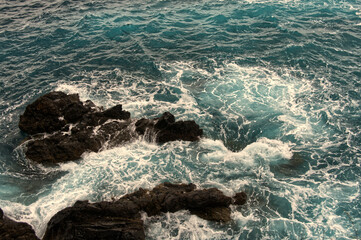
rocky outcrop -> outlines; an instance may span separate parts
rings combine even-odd
[[[244,192],[238,192],[240,193],[236,193],[236,194],[233,198],[234,201],[233,204],[238,205],[244,205],[247,201],[247,194]]]
[[[148,216],[158,215],[163,212],[174,212],[185,209],[197,214],[200,210],[208,209],[209,207],[210,211],[214,208],[228,208],[232,201],[232,198],[225,196],[222,192],[215,188],[197,190],[195,184],[179,184],[163,183],[163,184],[156,186],[152,191],[141,189],[134,193],[124,196],[120,201],[124,199],[128,200],[136,204],[142,211],[146,212]],[[221,221],[224,219],[231,219],[224,216],[224,218],[212,219]]]
[[[215,188],[198,190],[194,184],[178,184],[164,183],[157,186],[152,190],[141,189],[131,194],[126,195],[116,201],[108,202],[89,203],[88,201],[78,201],[74,205],[59,212],[52,218],[48,224],[43,240],[78,239],[145,239],[144,227],[140,212],[146,212],[148,216],[158,215],[165,212],[175,212],[181,210],[188,210],[193,214],[205,219],[215,221],[226,222],[231,220],[230,215],[231,212],[229,206],[235,200],[230,197],[225,196],[222,192]]]
[[[20,116],[19,128],[23,131],[31,135],[27,145],[26,156],[33,161],[40,163],[56,163],[70,161],[79,159],[84,152],[96,152],[102,149],[105,144],[107,148],[113,147],[130,141],[143,134],[146,140],[161,143],[175,140],[196,141],[202,136],[203,132],[194,121],[175,121],[175,117],[169,112],[164,113],[161,117],[153,119],[141,119],[137,121],[130,118],[130,113],[122,109],[122,105],[117,105],[104,111],[101,107],[97,107],[92,101],[80,102],[78,94],[72,94],[68,95],[62,92],[51,92],[41,97],[27,107],[23,115]]]
[[[14,221],[5,216],[4,215],[2,210],[0,208],[0,239],[3,240],[38,240],[37,236],[36,236],[34,231],[31,226],[26,223]]]
[[[78,201],[72,206],[61,211],[54,215],[48,224],[46,232],[43,238],[44,240],[83,239],[130,239],[145,239],[144,229],[139,210],[135,204],[129,201],[123,201],[118,203],[106,202],[95,203],[91,204],[86,201]]]
[[[179,139],[187,141],[196,141],[204,133],[194,121],[180,121],[176,122],[174,117],[170,112],[165,112],[161,117],[150,120],[144,118],[137,121],[135,125],[138,134],[145,135],[148,140],[152,140],[152,137],[155,137],[154,141],[159,143],[163,143],[171,141],[179,140]]]
[[[20,116],[19,127],[21,130],[29,134],[44,133],[44,132],[49,133],[60,130],[69,123],[74,123],[81,119],[84,114],[94,111],[95,105],[90,102],[83,104],[79,99],[78,94],[74,94],[68,95],[62,92],[52,92],[39,98],[33,103],[27,106],[24,114]]]

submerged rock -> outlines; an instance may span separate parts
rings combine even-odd
[[[130,141],[142,134],[146,140],[161,143],[177,140],[196,141],[202,136],[203,132],[194,121],[175,121],[175,117],[169,112],[164,113],[161,117],[154,119],[141,119],[137,121],[131,119],[129,112],[123,110],[121,105],[117,105],[104,111],[89,100],[84,103],[79,100],[78,94],[72,94],[68,95],[62,92],[51,92],[41,97],[27,107],[23,115],[20,116],[19,128],[23,131],[31,135],[30,139],[27,143],[26,156],[30,159],[39,163],[56,163],[70,161],[79,159],[84,152],[96,152],[102,149],[105,144],[107,148],[113,147]]]
[[[116,201],[110,202],[106,202],[90,203],[86,201],[78,201],[74,205],[59,212],[53,217],[48,224],[43,240],[58,239],[141,239],[145,239],[144,227],[140,212],[146,212],[148,216],[152,216],[167,212],[175,212],[181,210],[189,210],[189,212],[207,220],[223,222],[227,222],[231,220],[230,216],[231,212],[229,206],[232,202],[232,198],[225,196],[222,192],[215,188],[197,190],[195,184],[178,184],[164,183],[157,186],[152,190],[140,189],[132,194],[128,194]]]
[[[39,240],[35,234],[35,233],[31,226],[26,223],[14,221],[5,216],[4,215],[2,210],[0,208],[0,239],[3,240]]]

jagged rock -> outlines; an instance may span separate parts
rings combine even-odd
[[[75,203],[73,207],[70,207],[63,210],[54,215],[48,224],[43,240],[84,239],[120,239],[144,239],[145,237],[143,223],[140,216],[139,209],[135,204],[130,201],[123,200],[121,203],[108,202],[92,203],[92,204],[85,201],[79,201]]]
[[[108,143],[108,147],[112,147],[119,144],[130,141],[132,137],[131,132],[126,128],[129,126],[129,122],[124,122],[112,121],[102,125],[95,129],[95,127],[81,128],[75,128],[71,130],[71,134],[65,134],[62,132],[58,132],[45,138],[34,139],[28,142],[27,146],[26,155],[28,158],[39,163],[54,163],[65,162],[79,159],[83,153],[92,151],[95,152],[99,151],[105,143]]]
[[[130,117],[130,113],[122,110],[122,105],[117,105],[113,107],[109,109],[108,109],[103,112],[102,113],[103,116],[110,119],[129,119]]]
[[[203,130],[198,127],[200,126],[196,124],[195,121],[180,121],[176,122],[174,117],[170,112],[165,112],[160,118],[156,118],[152,120],[142,118],[135,123],[137,133],[142,135],[146,134],[146,130],[150,132],[150,136],[155,136],[155,141],[159,143],[163,143],[171,141],[179,140],[190,141],[197,141],[203,134]]]
[[[203,130],[199,128],[199,127],[193,120],[191,121],[180,121],[170,125],[162,129],[157,133],[156,142],[160,143],[164,143],[170,141],[180,140],[189,141],[195,141],[199,140],[199,137],[203,134]]]
[[[0,239],[3,240],[39,240],[35,234],[35,233],[31,226],[26,223],[14,221],[5,216],[4,215],[2,210],[0,208]]]
[[[70,123],[74,123],[80,119],[85,113],[92,111],[90,104],[84,105],[79,99],[78,94],[72,94],[68,95],[62,92],[51,92],[39,98],[33,103],[27,106],[24,114],[20,116],[19,128],[23,131],[29,134],[44,133],[44,132],[49,133],[62,129],[66,124]]]
[[[96,151],[101,148],[101,144],[99,140],[94,138],[88,137],[84,132],[80,132],[70,136],[63,135],[62,133],[58,133],[49,137],[42,139],[37,139],[30,141],[27,146],[26,157],[36,162],[41,163],[56,163],[70,161],[79,159],[85,151]],[[83,139],[83,134],[85,136]]]
[[[232,201],[230,197],[225,196],[221,191],[215,188],[209,188],[211,189],[201,190],[195,190],[191,192],[186,195],[186,200],[189,207],[189,208],[196,209],[204,208],[205,206],[210,207],[225,207],[230,205]]]
[[[134,128],[134,121],[130,117],[130,113],[122,109],[122,105],[117,105],[104,111],[101,107],[96,107],[94,103],[88,100],[84,103],[80,101],[78,94],[72,94],[68,95],[62,92],[51,92],[41,97],[27,107],[23,115],[20,116],[19,128],[23,131],[32,135],[27,143],[27,148],[25,153],[28,158],[39,163],[57,163],[75,160],[79,159],[84,152],[96,152],[102,149],[105,144],[109,148],[128,142],[140,135],[147,135],[144,139],[161,143],[177,140],[195,141],[199,139],[203,132],[194,121],[175,121],[175,117],[169,112],[164,113],[160,118],[152,119],[142,119],[137,121]]]
[[[197,190],[195,184],[178,184],[164,183],[157,186],[152,190],[140,189],[134,193],[128,194],[116,201],[108,202],[90,203],[86,201],[79,201],[72,207],[67,208],[57,213],[49,222],[43,240],[78,239],[145,239],[144,228],[140,213],[142,211],[146,212],[149,216],[159,215],[163,212],[174,212],[185,209],[198,216],[207,220],[226,222],[231,221],[230,214],[231,212],[229,206],[232,200],[230,197],[225,196],[222,192],[215,188]]]
[[[238,192],[240,193],[236,193],[236,194],[233,198],[234,201],[233,204],[238,205],[244,205],[247,201],[247,194],[244,192]]]
[[[165,112],[160,118],[156,119],[156,122],[154,126],[157,129],[163,129],[175,123],[175,118],[171,113],[167,112]]]
[[[147,129],[151,127],[153,127],[153,121],[149,119],[141,118],[143,119],[138,120],[135,124],[136,128],[136,132],[141,135],[144,135]]]
[[[178,184],[164,183],[156,187],[151,191],[141,189],[136,192],[123,197],[135,203],[150,216],[156,215],[162,212],[175,212],[183,209],[196,210],[214,207],[228,207],[231,202],[231,198],[224,195],[222,192],[215,188],[200,190],[196,190],[196,186],[193,184]]]

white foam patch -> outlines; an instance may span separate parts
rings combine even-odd
[[[206,139],[202,140],[202,144],[206,147],[214,149],[214,152],[208,153],[204,157],[208,159],[210,163],[215,162],[226,161],[233,162],[248,166],[255,166],[260,163],[256,160],[261,159],[266,162],[273,161],[277,161],[281,159],[290,159],[293,155],[289,145],[278,140],[273,140],[265,138],[259,138],[256,142],[249,145],[240,152],[233,152],[229,150],[224,146],[222,142],[218,140],[214,140]]]
[[[253,215],[255,214],[252,213],[248,215],[243,214],[240,212],[235,210],[235,206],[231,206],[232,211],[231,216],[232,220],[236,222],[237,222],[238,226],[242,228],[243,227],[247,227],[247,224],[250,222],[256,222],[261,220]]]
[[[217,129],[217,133],[224,141],[247,138],[250,133],[243,131],[248,128],[261,128],[260,137],[265,137],[273,139],[290,139],[299,146],[310,149],[322,149],[326,154],[334,142],[345,142],[343,131],[349,129],[340,119],[340,113],[345,111],[349,108],[358,108],[359,106],[354,100],[347,95],[342,95],[325,76],[320,76],[319,79],[310,80],[294,76],[299,74],[291,69],[280,69],[273,71],[264,67],[243,67],[232,62],[216,67],[211,72],[198,67],[194,62],[178,62],[159,67],[166,73],[175,76],[185,82],[187,87],[201,107],[201,114],[197,118],[203,128],[207,131],[214,131],[213,128]],[[357,130],[353,129],[349,131],[353,135],[357,134]],[[223,125],[215,128],[212,122]],[[353,143],[352,148],[356,150],[360,148]],[[339,95],[339,100],[334,100],[332,96]],[[262,129],[262,123],[269,124]],[[228,139],[231,132],[231,139]]]
[[[229,225],[225,225],[221,226],[202,219],[194,215],[190,215],[188,211],[179,211],[175,213],[166,213],[160,216],[148,218],[147,217],[145,221],[146,227],[146,234],[147,238],[152,239],[219,239],[233,239],[232,231]]]
[[[309,125],[308,114],[299,103],[298,97],[310,92],[311,86],[292,77],[286,74],[281,77],[276,73],[263,68],[247,68],[241,67],[232,63],[226,67],[226,81],[214,86],[214,93],[221,99],[225,99],[224,104],[221,109],[226,114],[229,112],[236,115],[242,115],[250,122],[260,120],[265,116],[272,114],[280,114],[278,120],[286,122],[287,126],[292,132],[285,134],[304,133],[303,129],[308,129],[307,134],[312,134],[312,129]]]
[[[334,200],[341,201],[346,201],[351,202],[356,199],[360,194],[359,182],[355,182],[343,181],[344,182],[336,181],[328,181],[321,184],[320,185],[318,189],[319,189],[322,197],[329,198],[333,198]]]
[[[83,101],[88,99],[92,100],[95,104],[108,108],[118,104],[122,104],[124,110],[131,112],[132,116],[137,118],[142,117],[153,117],[158,116],[164,112],[169,111],[176,115],[177,119],[184,119],[196,116],[200,114],[197,104],[190,91],[185,88],[180,80],[177,76],[161,81],[154,79],[148,79],[144,76],[140,76],[123,71],[119,69],[115,69],[110,71],[103,71],[81,72],[71,77],[81,79],[81,81],[72,81],[73,83],[69,84],[69,80],[63,83],[57,83],[56,90],[68,93],[79,93],[80,97]]]

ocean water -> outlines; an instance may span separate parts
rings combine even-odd
[[[232,223],[220,224],[205,221],[184,211],[150,218],[144,215],[147,239],[361,239],[361,233],[361,2],[357,0],[239,0],[230,1],[202,0],[195,1],[163,0],[104,1],[94,0],[18,1],[2,0],[0,7],[0,206],[9,217],[31,224],[39,237],[43,236],[48,221],[55,213],[79,200],[101,201],[119,197],[140,187],[151,188],[164,181],[194,183],[201,188],[216,187],[229,196],[244,190],[249,196],[248,204],[240,207],[232,207]],[[80,161],[61,164],[56,167],[45,167],[33,163],[24,158],[24,134],[18,128],[18,121],[26,106],[42,95],[53,90],[79,94],[82,100],[90,99],[99,106],[110,107],[120,103],[134,118],[155,117],[168,110],[180,120],[193,119],[203,128],[205,135],[199,142],[171,142],[161,145],[146,142],[140,139],[128,144],[96,153],[85,153]]]

